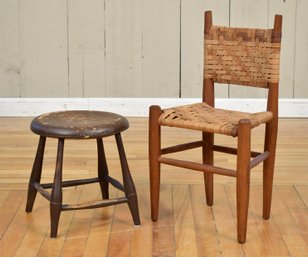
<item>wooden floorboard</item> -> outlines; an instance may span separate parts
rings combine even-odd
[[[162,166],[160,206],[159,220],[153,223],[150,218],[147,143],[147,118],[129,118],[131,128],[122,134],[129,163],[137,189],[142,226],[138,227],[133,226],[132,218],[126,204],[91,210],[61,212],[58,239],[50,239],[49,209],[48,202],[38,194],[32,213],[25,213],[25,203],[27,191],[27,185],[39,137],[29,130],[30,118],[0,118],[0,257],[18,256],[61,257],[77,256],[96,257],[102,256],[131,257],[194,256],[229,257],[235,256],[298,257],[308,256],[308,119],[280,119],[277,149],[277,155],[271,216],[269,220],[262,220],[262,168],[257,166],[252,172],[247,240],[246,244],[238,244],[236,239],[235,184],[233,178],[215,176],[214,197],[214,205],[210,207],[206,206],[202,173],[189,171],[168,166]],[[88,178],[95,176],[97,167],[95,142],[91,140],[75,141],[66,142],[64,158],[64,179]],[[74,204],[101,198],[101,194],[97,184],[88,185],[64,189],[64,201]],[[45,182],[52,182],[55,166],[56,140],[47,140],[42,179]],[[113,138],[107,138],[105,142],[110,175],[121,181],[119,159]],[[184,131],[180,135],[176,129],[164,128],[162,132],[164,138],[163,145],[170,145],[178,141],[198,140],[201,134]],[[217,154],[215,158],[218,166],[233,168],[236,163],[234,157]],[[252,143],[254,150],[262,150],[264,128],[258,128],[253,133],[254,139]],[[193,160],[200,160],[200,150],[194,150],[178,155]],[[235,145],[235,139],[223,136],[216,136],[217,142],[229,146]],[[110,194],[113,198],[123,193],[111,188]]]

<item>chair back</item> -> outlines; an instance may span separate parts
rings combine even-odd
[[[255,87],[268,88],[270,83],[279,84],[279,73],[281,38],[281,21],[282,17],[276,14],[274,29],[262,29],[236,28],[217,26],[212,25],[212,15],[209,10],[205,15],[204,48],[204,79],[210,79],[214,82],[228,84],[251,86]]]

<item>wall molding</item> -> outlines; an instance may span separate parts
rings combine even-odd
[[[144,117],[148,116],[148,109],[150,105],[159,105],[163,108],[184,104],[188,104],[200,101],[200,98],[116,98],[0,98],[0,116],[11,117],[22,116],[36,116],[42,113],[63,110],[100,110],[118,113],[128,117]],[[266,103],[265,99],[254,98],[244,99],[243,98],[231,99],[222,98],[216,100],[216,108],[224,108],[242,111],[256,112],[261,110],[265,110]],[[289,118],[308,118],[308,99],[279,99],[279,116]]]

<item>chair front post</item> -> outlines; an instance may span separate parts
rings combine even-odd
[[[210,133],[207,133],[203,132],[202,135],[204,144],[202,148],[202,154],[203,164],[205,164],[213,166],[214,162],[214,153],[213,148],[214,138],[214,134]],[[213,173],[206,173],[205,171],[204,176],[204,181],[206,196],[206,201],[208,206],[212,206],[213,204],[213,187],[214,189],[213,182],[214,178]]]
[[[213,165],[214,163],[214,153],[213,149],[214,139],[214,134],[210,133],[207,133],[203,132],[202,135],[202,139],[204,143],[202,149],[202,159],[204,164]],[[213,81],[210,79],[204,79],[203,82],[203,101],[207,103],[209,105],[213,107],[214,107],[215,104],[214,85]],[[212,206],[213,204],[213,191],[214,177],[212,173],[204,173],[204,182],[205,186],[206,198],[207,205]]]
[[[149,116],[149,151],[150,185],[151,212],[151,217],[154,222],[158,219],[159,204],[160,184],[160,163],[157,161],[161,154],[161,129],[158,123],[158,119],[162,112],[160,106],[151,106]]]
[[[251,141],[251,125],[249,120],[244,119],[239,121],[238,136],[238,143],[237,166],[236,186],[237,206],[237,227],[238,243],[245,243],[246,240],[247,228],[248,208],[249,202],[250,174],[250,163]]]

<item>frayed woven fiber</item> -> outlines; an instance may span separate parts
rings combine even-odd
[[[271,120],[273,116],[271,112],[248,113],[214,108],[203,102],[194,104],[175,107],[174,108],[164,109],[162,115],[160,116],[158,121],[160,125],[174,127],[184,128],[197,130],[205,132],[216,133],[228,135],[233,136],[237,136],[238,124],[241,119],[248,119],[250,122],[252,128],[256,127],[261,124],[267,122]]]

